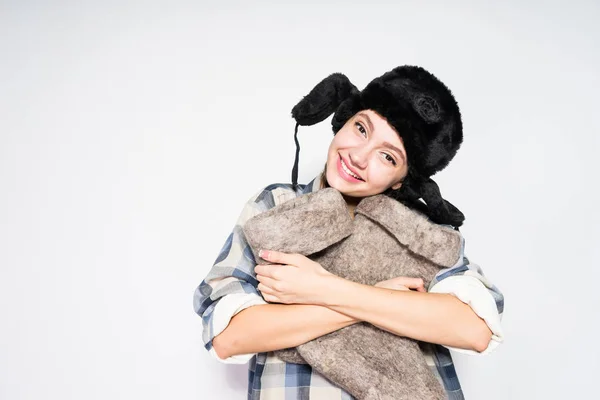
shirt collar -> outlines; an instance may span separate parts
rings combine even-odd
[[[311,180],[302,190],[302,194],[306,194],[309,193],[314,192],[320,189],[320,186],[323,172],[319,172],[316,177]]]

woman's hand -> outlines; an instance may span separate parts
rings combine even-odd
[[[322,296],[326,290],[331,278],[336,276],[326,270],[318,263],[298,253],[286,253],[274,251],[261,250],[260,257],[272,263],[265,265],[256,265],[254,269],[259,283],[258,287],[266,301],[287,304],[306,304],[323,305]]]
[[[379,282],[373,286],[379,287],[397,290],[408,290],[412,289],[421,292],[426,292],[422,278],[401,277],[397,277],[391,279]]]

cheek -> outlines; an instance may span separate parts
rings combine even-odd
[[[360,138],[350,130],[341,129],[333,138],[332,142],[332,146],[342,148],[356,145],[360,143]]]
[[[374,159],[369,166],[369,177],[372,184],[378,187],[384,187],[388,185],[396,179],[396,174],[389,168],[384,165],[378,160]]]
[[[334,150],[336,146],[335,143],[335,139],[331,141],[328,149],[328,154],[331,154]]]

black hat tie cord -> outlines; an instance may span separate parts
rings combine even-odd
[[[297,187],[298,173],[299,156],[300,148],[299,142],[297,136],[298,131],[299,123],[296,123],[295,130],[294,138],[296,146],[296,150],[295,159],[292,171],[292,184],[295,191]]]

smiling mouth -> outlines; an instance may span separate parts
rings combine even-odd
[[[342,168],[348,175],[356,179],[364,182],[364,179],[363,179],[359,176],[350,170],[350,169],[346,164],[343,158],[340,154],[340,160]]]

